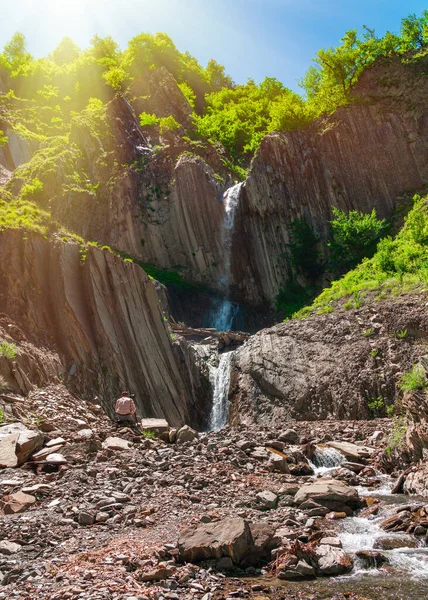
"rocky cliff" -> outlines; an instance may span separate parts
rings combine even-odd
[[[367,212],[375,207],[380,217],[391,216],[397,195],[404,191],[419,188],[428,181],[426,98],[426,59],[415,64],[403,64],[398,60],[379,62],[365,72],[355,90],[352,103],[303,130],[271,134],[264,139],[252,163],[249,175],[242,189],[232,241],[230,285],[233,298],[247,305],[260,306],[271,304],[290,276],[288,249],[292,221],[302,218],[311,224],[320,238],[320,252],[325,249],[332,206],[346,210],[357,209]],[[136,115],[142,110],[174,115],[184,128],[189,125],[189,104],[166,69],[160,69],[147,80],[144,103],[118,98],[109,103],[102,128],[97,133],[84,119],[73,123],[70,138],[73,167],[67,164],[62,153],[55,169],[37,174],[44,183],[44,202],[58,221],[85,238],[107,244],[158,268],[176,271],[187,281],[222,291],[220,283],[227,261],[222,235],[224,217],[223,192],[234,183],[233,174],[226,167],[227,155],[224,149],[207,142],[193,142],[170,133],[155,134],[150,127],[141,128]],[[83,169],[95,189],[78,188],[68,179],[72,168]],[[13,151],[13,137],[6,151]],[[11,186],[20,189],[17,180]]]
[[[426,298],[410,297],[348,312],[344,311],[311,317],[303,320],[293,320],[259,332],[237,351],[232,372],[230,394],[230,418],[233,425],[254,423],[265,424],[286,421],[292,418],[306,420],[337,418],[359,419],[386,414],[386,408],[402,397],[397,385],[401,374],[412,367],[426,351],[425,341],[428,336],[428,318],[425,304]],[[405,330],[406,337],[399,339],[395,333]],[[380,398],[380,406],[373,402]]]
[[[172,423],[192,422],[200,426],[209,407],[209,385],[187,349],[181,349],[180,344],[172,342],[155,285],[141,268],[110,253],[90,246],[83,256],[79,244],[65,242],[60,238],[49,240],[38,234],[24,234],[20,231],[7,230],[1,233],[0,248],[0,301],[3,314],[16,322],[25,333],[27,340],[47,349],[47,353],[58,352],[63,366],[63,377],[69,387],[83,395],[93,397],[96,393],[107,412],[111,413],[113,400],[122,388],[129,388],[136,392],[138,405],[143,416],[163,416]],[[59,374],[57,367],[53,374],[57,378]]]
[[[312,225],[318,235],[325,241],[328,235],[328,223],[333,206],[349,212],[352,208],[369,213],[374,207],[380,217],[390,217],[397,195],[406,190],[416,190],[428,181],[428,128],[426,99],[427,87],[427,61],[416,67],[402,64],[399,60],[380,62],[364,73],[354,92],[354,101],[350,106],[341,108],[328,118],[319,120],[307,129],[269,135],[263,141],[254,159],[243,193],[236,225],[233,268],[233,281],[237,296],[252,304],[274,299],[290,274],[287,258],[287,246],[290,242],[290,226],[293,220],[303,218]]]

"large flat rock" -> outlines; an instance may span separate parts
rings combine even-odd
[[[44,434],[38,430],[34,430],[27,428],[23,423],[14,423],[0,427],[0,442],[2,437],[10,435],[18,435],[16,446],[17,463],[18,467],[28,460],[32,453],[36,451],[42,447],[44,442]]]
[[[358,506],[360,501],[357,491],[343,482],[338,480],[320,479],[317,481],[303,485],[298,491],[295,496],[295,503],[299,505],[309,500],[321,502],[325,501],[330,502],[337,502],[351,506]]]
[[[223,557],[230,557],[234,563],[239,564],[244,557],[254,546],[249,524],[243,518],[227,518],[217,522],[205,524],[201,524],[185,529],[181,534],[179,540],[179,552],[180,560],[187,562],[199,562],[208,559],[214,558],[219,559]]]
[[[337,450],[343,454],[347,458],[357,460],[364,460],[370,457],[374,450],[370,448],[363,446],[359,446],[355,444],[349,442],[337,441],[329,441],[326,445]]]
[[[140,423],[142,430],[157,430],[161,433],[169,430],[169,426],[168,422],[164,419],[152,418],[143,418]]]

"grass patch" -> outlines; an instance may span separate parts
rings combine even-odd
[[[399,384],[399,388],[403,391],[411,391],[420,390],[428,387],[428,381],[425,370],[421,365],[414,365],[411,370],[404,373],[401,378]]]
[[[17,348],[16,344],[7,342],[8,341],[3,341],[0,345],[0,357],[4,357],[8,359],[13,359],[16,357],[17,353]]]

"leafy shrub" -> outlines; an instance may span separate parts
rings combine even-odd
[[[5,131],[0,130],[0,148],[8,143],[8,138],[4,132]]]
[[[404,373],[403,374],[400,380],[399,387],[402,391],[412,391],[422,389],[428,387],[428,381],[425,370],[421,365],[414,365],[411,370]]]
[[[1,408],[0,411],[0,423],[6,422],[5,421],[4,411]]]
[[[34,178],[31,182],[24,184],[21,189],[21,199],[26,200],[30,197],[34,198],[35,197],[39,197],[43,189],[43,183],[38,178]]]
[[[16,356],[17,352],[17,348],[16,344],[12,343],[10,343],[5,340],[1,343],[0,344],[0,356],[9,359],[14,359]]]
[[[141,433],[144,437],[152,439],[156,438],[156,434],[153,430],[147,429],[143,430],[142,429]]]
[[[373,416],[378,417],[383,413],[385,406],[385,404],[383,398],[379,396],[379,397],[374,398],[370,399],[367,403],[367,406],[370,412]]]
[[[330,222],[332,238],[328,245],[330,252],[330,258],[333,269],[341,271],[350,269],[360,262],[364,257],[373,254],[377,243],[387,226],[386,220],[378,220],[374,208],[371,213],[366,214],[356,210],[351,211],[347,214],[339,209],[333,208],[333,213],[334,219]]]
[[[159,119],[159,121],[160,133],[163,134],[174,131],[180,128],[181,126],[171,114],[170,116],[162,118]]]
[[[139,120],[140,118],[140,124],[142,127],[147,126],[151,126],[158,125],[159,123],[159,119],[155,114],[151,114],[144,112],[143,111],[140,115]]]
[[[403,329],[396,332],[396,337],[399,339],[404,339],[407,335],[407,329]]]

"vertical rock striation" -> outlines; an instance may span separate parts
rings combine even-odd
[[[170,423],[178,425],[187,422],[197,424],[205,400],[209,404],[209,397],[203,398],[204,385],[202,376],[180,371],[180,350],[174,348],[160,308],[159,298],[155,286],[142,269],[132,263],[126,262],[109,252],[90,247],[86,259],[82,262],[79,244],[48,241],[39,235],[7,230],[0,234],[0,300],[2,312],[20,324],[37,344],[58,350],[66,370],[65,381],[74,390],[92,395],[95,388],[105,409],[111,413],[113,400],[122,388],[129,388],[136,392],[138,405],[143,415],[149,417],[165,417]],[[188,356],[186,363],[188,370],[198,369]],[[194,419],[192,411],[194,404],[199,406]],[[194,382],[192,388],[186,385],[189,379]]]

